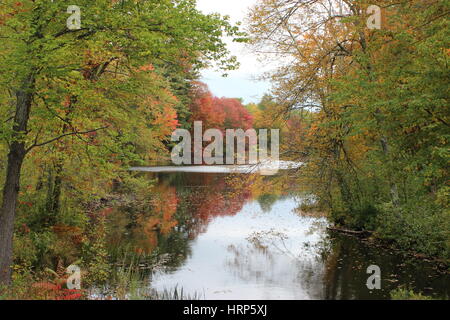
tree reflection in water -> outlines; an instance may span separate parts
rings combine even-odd
[[[319,214],[307,215],[298,210],[303,200],[310,201],[310,197],[300,197],[290,190],[293,183],[287,175],[265,177],[257,175],[198,173],[171,173],[167,174],[150,174],[149,178],[158,180],[156,186],[150,191],[151,199],[147,204],[138,206],[130,205],[119,207],[110,217],[109,245],[112,250],[121,251],[130,250],[144,257],[164,257],[164,268],[149,274],[152,280],[152,287],[158,290],[182,286],[188,293],[202,292],[207,298],[228,299],[376,299],[389,297],[389,292],[401,285],[441,297],[449,296],[449,276],[438,273],[431,264],[408,261],[398,255],[351,237],[327,233],[327,220]],[[382,290],[369,291],[366,286],[366,268],[373,264],[380,265],[382,272]]]

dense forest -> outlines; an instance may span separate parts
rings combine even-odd
[[[281,130],[281,158],[302,163],[302,167],[295,171],[294,184],[303,192],[306,187],[316,200],[302,209],[325,212],[336,228],[366,232],[382,243],[447,265],[450,258],[449,114],[449,0],[429,0],[383,1],[349,0],[339,1],[259,0],[249,13],[243,26],[232,24],[227,16],[203,13],[197,9],[195,0],[75,0],[82,12],[79,28],[68,28],[68,1],[5,1],[0,2],[0,174],[2,190],[0,216],[0,298],[39,299],[87,299],[84,291],[64,289],[67,266],[75,264],[81,266],[84,287],[102,284],[113,276],[113,266],[124,256],[110,244],[121,237],[121,231],[108,229],[108,219],[116,206],[126,207],[129,221],[140,221],[147,231],[157,230],[165,234],[192,218],[207,222],[211,215],[235,214],[249,196],[248,191],[230,193],[185,212],[199,212],[197,217],[180,216],[180,202],[173,188],[156,185],[154,180],[127,169],[131,167],[163,164],[170,160],[172,132],[178,128],[191,129],[194,121],[202,121],[205,128],[276,128]],[[239,68],[239,61],[228,51],[224,37],[246,45],[265,61],[273,61],[274,70],[264,75],[274,86],[258,103],[246,103],[238,97],[216,97],[201,79],[200,71],[210,66],[225,73]],[[234,179],[217,183],[217,192],[243,185],[248,189],[262,189],[265,183],[260,176],[257,180]],[[373,3],[381,8],[381,28],[367,28],[367,7]],[[155,239],[146,242],[136,254],[151,255],[155,248]],[[261,206],[270,207],[270,201],[259,191]],[[192,203],[197,195],[184,194]],[[236,204],[230,207],[228,200],[234,197]],[[276,192],[281,195],[283,187],[278,185]]]
[[[449,54],[448,1],[376,1],[381,8],[381,29],[367,29],[366,22],[368,15],[364,13],[368,3],[364,1],[344,1],[341,7],[329,7],[326,11],[321,0],[299,5],[297,1],[263,1],[253,9],[250,18],[250,29],[253,45],[263,54],[269,50],[278,56],[289,57],[288,62],[271,75],[275,85],[274,93],[280,107],[289,110],[310,110],[303,118],[302,138],[292,150],[303,155],[307,165],[302,175],[313,185],[321,206],[329,210],[332,218],[338,224],[353,229],[374,231],[380,238],[393,242],[406,249],[412,249],[424,254],[449,259],[450,229],[448,171],[449,98],[448,94],[449,74],[448,70]]]

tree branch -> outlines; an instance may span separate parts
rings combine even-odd
[[[42,146],[56,141],[64,137],[74,135],[79,135],[86,134],[94,132],[101,130],[107,129],[110,126],[106,126],[104,127],[98,128],[86,131],[77,131],[63,134],[59,136],[49,140],[45,142],[40,143],[34,142],[28,149],[27,147],[26,153],[27,153],[33,149],[33,148]]]

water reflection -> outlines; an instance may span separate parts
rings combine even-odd
[[[298,206],[298,201],[292,198],[277,201],[270,212],[264,212],[256,201],[247,202],[237,215],[217,217],[209,223],[207,231],[199,235],[191,245],[192,253],[182,267],[171,273],[159,272],[154,275],[152,283],[153,287],[159,290],[179,285],[189,292],[203,292],[207,298],[216,299],[230,299],[238,297],[242,299],[302,299],[309,298],[308,287],[314,287],[315,281],[310,283],[303,281],[309,272],[302,272],[303,266],[311,270],[316,269],[315,253],[305,248],[311,247],[320,242],[321,238],[317,233],[311,234],[309,230],[316,220],[308,218],[300,218],[291,212]],[[258,237],[258,243],[252,239],[252,235]],[[277,231],[272,228],[276,221]],[[284,239],[278,238],[282,234]]]
[[[441,272],[436,264],[412,259],[386,249],[377,247],[366,241],[356,241],[351,237],[331,233],[327,240],[328,249],[322,260],[326,268],[324,281],[325,287],[323,299],[388,299],[391,291],[399,287],[408,288],[435,297],[448,299],[450,295],[450,275]],[[378,265],[381,269],[381,290],[368,290],[364,285],[367,279],[366,268],[371,264]]]
[[[110,218],[110,248],[126,247],[138,253],[165,257],[164,268],[156,270],[149,274],[148,285],[159,291],[181,286],[186,293],[197,293],[209,299],[373,299],[388,298],[390,291],[402,285],[420,291],[442,297],[449,297],[449,276],[438,273],[433,264],[406,261],[398,255],[353,238],[327,232],[327,220],[323,217],[298,215],[298,207],[304,199],[290,191],[294,183],[287,173],[272,177],[252,175],[209,173],[144,173],[159,182],[152,191],[153,201],[146,206],[135,208],[118,208]],[[380,265],[382,272],[382,290],[369,291],[366,286],[366,268],[372,264]]]

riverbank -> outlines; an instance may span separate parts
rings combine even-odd
[[[110,229],[115,231],[110,237],[114,248],[122,247],[145,256],[153,253],[156,261],[163,261],[155,269],[147,267],[142,270],[141,281],[146,290],[159,292],[170,291],[173,287],[182,288],[186,295],[200,294],[205,299],[243,299],[247,297],[269,299],[390,299],[392,291],[404,288],[436,298],[448,298],[448,275],[435,268],[434,262],[405,256],[402,252],[380,246],[375,238],[342,236],[326,230],[331,224],[321,215],[300,214],[299,209],[303,203],[313,198],[297,194],[292,175],[265,177],[258,175],[214,173],[208,172],[173,172],[169,173],[144,173],[151,179],[156,179],[157,186],[151,197],[158,199],[161,194],[162,207],[155,203],[167,221],[161,220],[157,221],[143,212],[123,207],[113,211],[110,216]],[[379,265],[383,273],[383,290],[371,291],[366,288],[367,268],[371,264]]]
[[[445,260],[437,257],[429,256],[409,250],[410,251],[402,249],[395,245],[395,242],[390,242],[377,237],[375,232],[371,231],[358,231],[333,227],[328,227],[328,231],[344,234],[348,236],[357,238],[361,241],[365,242],[373,246],[396,253],[405,257],[412,258],[427,262],[431,262],[436,263],[438,269],[443,273],[450,274],[450,260]]]

